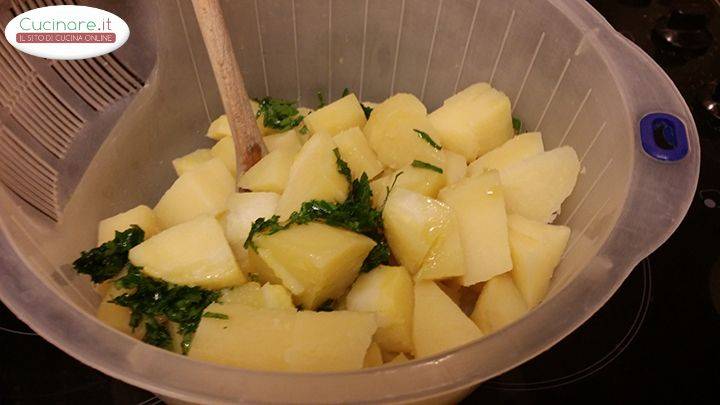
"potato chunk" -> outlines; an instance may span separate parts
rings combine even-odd
[[[439,198],[450,206],[455,213],[458,220],[463,251],[465,256],[466,273],[462,278],[462,284],[468,286],[488,280],[494,276],[509,271],[512,267],[508,237],[505,203],[498,173],[494,170],[474,177],[465,179],[440,191]]]
[[[506,273],[492,278],[484,285],[476,303],[471,318],[482,331],[487,334],[492,333],[517,320],[527,313],[528,308],[520,292],[515,285],[510,274]]]
[[[208,307],[208,311],[227,314],[229,319],[203,318],[195,335],[189,357],[232,366],[258,370],[279,371],[312,372],[355,370],[363,367],[365,356],[376,328],[376,323],[373,314],[344,311],[322,312],[258,309],[239,304],[215,304]]]
[[[363,132],[358,127],[354,127],[341,132],[334,136],[333,139],[338,148],[343,160],[345,160],[351,170],[353,178],[359,178],[365,172],[370,180],[383,171],[383,166],[377,158],[375,152],[371,149]]]
[[[258,192],[265,192],[282,193],[287,184],[291,168],[298,151],[291,149],[278,149],[265,156],[248,170],[242,174],[238,182],[239,186],[245,189]]]
[[[542,153],[544,149],[542,138],[540,132],[534,132],[519,135],[509,140],[499,147],[483,155],[468,166],[468,174],[471,176],[481,173],[486,170],[502,170],[535,155]]]
[[[144,205],[140,205],[132,209],[109,218],[100,221],[98,228],[98,246],[115,238],[115,231],[120,232],[127,230],[132,225],[136,225],[143,229],[146,239],[158,233],[160,229],[157,219],[152,209]]]
[[[449,222],[451,213],[450,208],[444,203],[411,191],[396,187],[390,194],[383,212],[385,234],[394,256],[413,275],[420,267],[427,253]]]
[[[211,149],[211,153],[213,157],[219,158],[225,165],[229,172],[234,176],[237,174],[236,159],[236,153],[233,138],[231,137],[224,137],[217,142]]]
[[[295,150],[299,150],[301,148],[302,144],[300,137],[295,129],[292,129],[284,132],[263,137],[263,140],[269,152],[272,152],[276,150],[286,148]]]
[[[225,137],[231,137],[231,132],[227,116],[224,114],[214,120],[210,125],[207,131],[207,137],[215,140],[219,140]]]
[[[222,216],[221,220],[225,233],[227,239],[239,264],[244,271],[251,271],[249,267],[247,250],[243,246],[248,235],[252,224],[257,218],[270,218],[275,212],[279,198],[279,195],[275,193],[257,192],[249,192],[245,193],[235,193],[230,196],[227,201],[227,212]]]
[[[197,286],[213,289],[236,286],[242,284],[247,280],[238,267],[222,228],[214,217],[203,216],[165,230],[131,249],[129,253],[129,258],[132,264],[143,268],[143,272],[153,277],[159,278],[175,284]]]
[[[509,239],[514,267],[511,273],[516,284],[529,308],[532,309],[540,303],[547,293],[554,270],[559,263],[567,245],[571,233],[569,227],[557,225],[550,225],[527,219],[517,215],[508,216]]]
[[[174,159],[172,163],[178,177],[190,170],[191,170],[199,165],[208,161],[214,157],[209,149],[198,149],[190,153],[179,158]]]
[[[356,278],[364,260],[375,245],[373,240],[365,236],[342,229],[318,223],[309,223],[304,225],[297,225],[271,235],[258,235],[253,239],[257,250],[250,249],[250,259],[252,268],[259,273],[261,280],[284,285],[289,289],[305,309],[315,309],[329,299],[337,299],[343,294]]]
[[[284,309],[296,311],[292,301],[292,297],[289,291],[281,285],[277,285],[266,283],[262,286],[255,282],[250,282],[224,291],[219,301],[224,304],[240,304],[256,308],[277,309]]]
[[[429,115],[429,120],[434,127],[441,143],[447,148],[464,156],[468,162],[489,151],[501,145],[513,136],[514,132],[512,121],[510,100],[502,93],[494,89],[488,89],[476,96],[461,96],[454,102],[448,102]]]
[[[414,293],[415,300],[413,326],[414,353],[416,358],[425,357],[451,349],[479,338],[483,336],[482,332],[477,327],[445,293],[433,281],[420,281],[415,284]]]
[[[445,164],[443,167],[447,184],[454,184],[461,180],[465,177],[468,170],[468,166],[464,156],[451,151],[445,148],[443,151],[445,158]]]
[[[562,202],[573,192],[580,169],[580,164],[576,152],[572,147],[566,146],[533,156],[500,172],[508,211],[540,222],[551,222],[560,211]]]
[[[367,351],[364,359],[363,366],[365,368],[377,367],[383,365],[382,352],[378,344],[374,342],[372,342],[369,347]]]
[[[317,199],[335,202],[341,202],[346,199],[349,189],[349,185],[345,177],[338,172],[336,157],[333,150],[337,147],[330,136],[324,133],[317,133],[310,138],[297,155],[290,169],[287,185],[278,203],[277,213],[283,220],[288,218],[291,213],[299,209],[302,203],[309,200]]]
[[[304,119],[304,123],[313,134],[322,132],[332,136],[342,131],[355,127],[364,127],[366,123],[365,115],[358,99],[353,93],[348,95],[325,106],[313,112]]]
[[[227,197],[235,191],[235,181],[221,160],[215,158],[197,166],[194,170],[188,171],[178,178],[162,197],[154,209],[161,226],[167,228],[188,221],[201,215],[216,215],[224,211]]]
[[[377,317],[378,329],[375,335],[375,340],[382,350],[397,352],[411,352],[412,346],[413,289],[413,282],[406,269],[402,267],[380,266],[362,275],[356,280],[347,296],[347,309],[359,312],[370,312],[375,313]]]
[[[448,224],[438,237],[426,255],[420,268],[416,274],[416,280],[439,280],[448,278],[465,276],[466,270],[464,253],[461,241],[459,227],[454,212],[449,216]]]
[[[376,153],[379,159],[384,165],[397,169],[411,164],[415,159],[432,164],[439,167],[443,167],[444,155],[437,149],[421,137],[417,130],[424,132],[434,141],[440,142],[435,129],[427,118],[425,106],[415,96],[400,93],[391,97],[379,105],[373,112],[364,130],[370,145]]]

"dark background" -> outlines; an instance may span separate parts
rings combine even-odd
[[[717,388],[720,384],[720,119],[703,109],[703,102],[710,98],[714,84],[720,77],[720,2],[716,0],[695,1],[651,0],[589,0],[613,26],[648,52],[671,76],[693,110],[701,136],[702,158],[701,176],[696,197],[685,221],[667,243],[635,269],[612,300],[579,329],[550,350],[516,369],[484,384],[467,399],[467,403],[539,404],[550,403],[719,403]],[[151,394],[118,381],[79,363],[36,335],[0,304],[0,404],[159,404],[159,400]],[[672,39],[670,43],[657,36],[668,28]],[[674,20],[668,18],[675,9]]]

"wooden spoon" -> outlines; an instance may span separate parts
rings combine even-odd
[[[193,6],[210,60],[233,138],[236,152],[237,178],[259,160],[267,152],[256,122],[238,63],[233,50],[228,30],[222,12],[219,0],[192,0]]]

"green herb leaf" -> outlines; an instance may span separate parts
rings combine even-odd
[[[441,174],[443,173],[443,169],[429,163],[417,160],[415,160],[411,163],[413,167],[431,170]]]
[[[121,272],[128,263],[128,253],[131,248],[143,242],[144,238],[144,231],[136,225],[131,225],[130,228],[122,232],[115,232],[115,236],[113,240],[105,243],[98,247],[81,253],[81,257],[73,262],[74,269],[79,273],[89,275],[94,283],[99,283],[113,278]]]
[[[388,244],[385,240],[381,240],[375,245],[368,255],[364,261],[360,270],[362,272],[368,272],[382,264],[388,264],[390,259],[391,254],[390,249]]]
[[[352,184],[352,178],[351,171],[347,163],[342,159],[338,147],[332,150],[336,157],[336,164],[338,168],[338,172],[345,177],[349,184]]]
[[[521,133],[523,129],[523,125],[522,121],[518,118],[516,117],[512,117],[512,123],[514,130],[515,134],[519,134]]]
[[[373,108],[367,106],[361,103],[361,106],[365,115],[366,119],[369,119],[371,114],[373,110]]]
[[[309,131],[308,127],[304,125],[297,131],[301,134],[304,135],[308,133]]]
[[[318,91],[316,94],[318,99],[318,107],[317,105],[316,109],[319,109],[325,106],[326,104],[323,93]]]
[[[265,97],[259,101],[259,108],[256,117],[263,117],[263,123],[265,127],[272,128],[281,131],[285,131],[297,126],[302,122],[304,116],[300,115],[296,105],[297,101],[292,101]]]
[[[259,276],[257,273],[251,272],[248,275],[248,279],[252,282],[259,282],[260,280]]]
[[[350,94],[350,92],[349,88],[345,87],[343,90],[342,95],[342,97],[344,97]]]
[[[131,312],[130,326],[134,329],[144,322],[146,327],[144,341],[166,349],[169,345],[168,340],[170,336],[167,327],[167,322],[175,322],[178,326],[178,331],[183,337],[182,348],[183,354],[187,354],[194,334],[206,308],[220,297],[220,292],[208,290],[199,287],[181,286],[150,277],[142,273],[140,268],[130,265],[127,274],[119,279],[114,283],[119,287],[130,291],[113,299],[112,303],[129,308]]]
[[[227,314],[212,312],[206,312],[201,316],[204,318],[210,318],[226,320],[230,318]]]
[[[279,216],[274,216],[269,219],[259,218],[252,225],[244,246],[248,248],[256,248],[253,242],[254,237],[259,234],[270,235],[295,225],[305,224],[311,222],[320,222],[331,226],[343,228],[369,237],[379,244],[370,252],[363,265],[363,269],[371,269],[380,264],[388,263],[390,254],[385,238],[383,229],[382,212],[373,208],[372,203],[372,192],[368,175],[364,172],[359,179],[352,180],[349,195],[343,203],[337,203],[320,200],[312,200],[304,202],[298,211],[293,212],[284,223],[279,223]],[[342,160],[339,151],[334,149],[338,171],[351,181],[351,174],[346,162]]]
[[[422,139],[428,143],[434,148],[438,150],[442,150],[442,147],[433,140],[427,133],[417,129],[413,129],[420,137]]]
[[[166,325],[160,323],[154,318],[149,318],[145,323],[145,333],[142,340],[147,343],[165,349],[170,350],[172,346],[172,339],[169,331]]]

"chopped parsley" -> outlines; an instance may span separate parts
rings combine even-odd
[[[260,106],[255,117],[263,117],[263,126],[280,131],[286,131],[299,125],[304,118],[299,112],[297,108],[297,101],[292,101],[266,97],[258,101]]]
[[[297,131],[301,134],[304,135],[308,133],[309,131],[308,127],[305,125],[304,125]]]
[[[350,94],[350,92],[349,88],[345,87],[343,90],[342,95],[342,97],[344,97]]]
[[[150,344],[167,349],[172,348],[172,339],[168,326],[168,322],[173,322],[177,324],[177,332],[183,337],[181,345],[183,355],[188,353],[194,333],[199,325],[205,309],[220,297],[220,292],[208,290],[199,287],[181,286],[147,276],[141,272],[141,268],[129,265],[127,274],[115,282],[117,287],[129,290],[124,294],[116,297],[109,302],[131,309],[130,325],[133,329],[145,325],[145,334],[142,340]]]
[[[128,262],[128,254],[130,249],[144,241],[144,231],[136,225],[131,225],[130,228],[122,232],[115,232],[115,236],[113,240],[104,243],[100,246],[90,250],[81,253],[81,257],[73,262],[74,269],[79,273],[89,275],[94,283],[100,283],[113,278],[119,274],[125,267]]]
[[[310,200],[303,203],[298,211],[293,212],[287,220],[281,223],[277,214],[268,219],[260,218],[254,221],[244,245],[245,248],[251,248],[255,249],[254,238],[257,234],[271,235],[297,224],[305,224],[311,222],[320,222],[332,226],[346,229],[369,237],[375,241],[376,245],[368,255],[360,271],[368,271],[380,264],[388,264],[390,256],[390,250],[384,236],[382,216],[382,211],[372,207],[372,192],[367,174],[363,173],[361,177],[353,180],[347,163],[341,157],[339,151],[335,148],[336,161],[339,173],[346,177],[351,186],[348,196],[344,202],[338,203],[321,200]]]
[[[369,119],[371,114],[373,110],[373,108],[369,107],[364,104],[361,103],[361,106],[364,112],[366,119]]]
[[[319,109],[325,106],[326,106],[326,104],[323,93],[318,91],[316,94],[316,95],[318,99],[318,104],[316,108],[317,109]]]
[[[523,123],[520,119],[516,117],[512,117],[512,124],[516,135],[521,133],[523,129]]]
[[[422,131],[418,129],[414,129],[414,130],[418,135],[418,136],[429,144],[434,148],[438,150],[442,150],[442,147],[433,140],[427,133]]]
[[[204,318],[210,318],[226,320],[230,318],[227,314],[212,312],[206,312],[201,316]]]
[[[414,167],[419,168],[431,170],[441,174],[443,173],[443,169],[429,163],[417,160],[414,160],[411,165]]]

